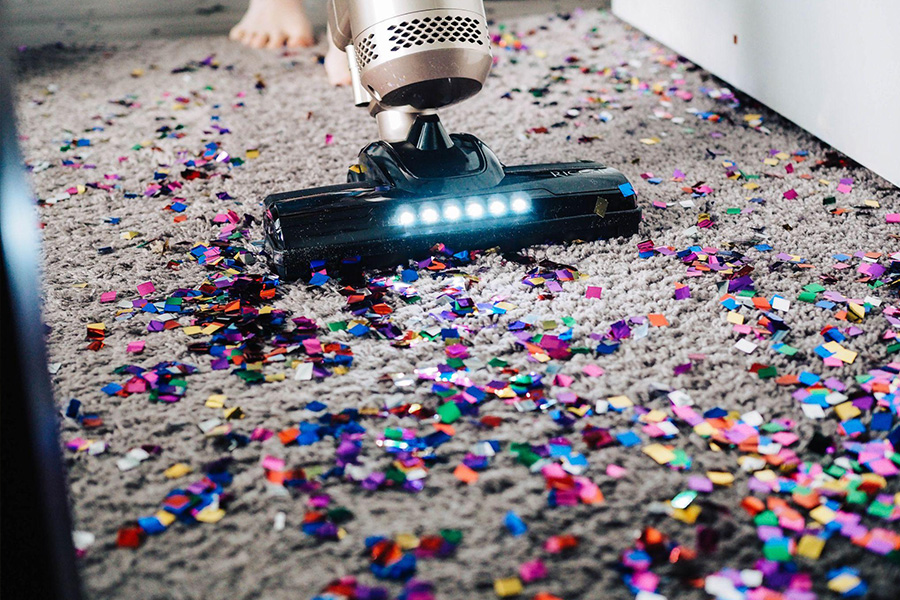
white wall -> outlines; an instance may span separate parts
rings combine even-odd
[[[612,0],[614,14],[769,107],[900,187],[900,9],[899,0]]]

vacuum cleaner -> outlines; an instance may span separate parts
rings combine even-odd
[[[348,172],[347,183],[269,195],[264,201],[265,250],[272,268],[284,279],[306,278],[317,265],[348,260],[379,268],[426,256],[435,243],[460,250],[497,247],[506,252],[541,243],[634,235],[642,216],[634,189],[621,172],[594,161],[505,166],[483,142],[468,133],[447,134],[436,111],[479,93],[492,65],[491,43],[482,0],[330,0],[328,6],[329,32],[335,44],[347,52],[355,106],[366,107],[376,122],[380,139],[365,146]]]

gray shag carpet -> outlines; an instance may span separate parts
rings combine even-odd
[[[330,437],[310,446],[282,446],[277,437],[229,450],[199,430],[198,423],[223,413],[204,404],[211,394],[225,394],[227,407],[240,406],[246,418],[230,422],[244,436],[261,427],[278,432],[318,416],[304,406],[322,401],[329,412],[414,402],[433,408],[441,402],[426,380],[401,388],[389,378],[446,362],[441,338],[400,349],[384,339],[328,331],[324,324],[350,318],[335,280],[319,288],[285,282],[273,306],[318,321],[321,339],[350,345],[355,361],[347,374],[296,382],[285,363],[266,364],[264,374],[288,373],[284,381],[250,385],[186,348],[208,336],[146,331],[153,314],[117,314],[119,302],[138,299],[137,285],[152,280],[158,301],[176,290],[197,287],[209,273],[186,253],[194,244],[216,239],[223,226],[212,218],[229,210],[255,217],[247,238],[261,240],[261,199],[268,193],[340,182],[359,149],[375,137],[374,123],[365,111],[352,109],[349,90],[330,88],[316,55],[325,47],[284,54],[250,50],[216,36],[87,48],[50,48],[22,53],[18,81],[20,130],[43,225],[43,276],[53,381],[61,411],[75,398],[104,425],[88,430],[75,419],[61,418],[63,443],[82,438],[107,442],[105,454],[65,451],[76,529],[96,536],[80,561],[85,590],[91,598],[299,598],[315,596],[332,578],[350,575],[398,594],[402,584],[373,577],[364,545],[367,536],[460,529],[464,539],[450,557],[419,561],[417,578],[433,582],[439,598],[492,597],[494,579],[515,576],[522,561],[544,557],[548,579],[524,586],[528,598],[542,589],[564,598],[631,598],[614,565],[644,527],[652,524],[684,546],[695,547],[697,527],[664,515],[663,504],[685,488],[688,476],[718,469],[737,473],[735,484],[711,492],[700,521],[720,534],[718,550],[698,557],[698,573],[754,567],[763,547],[740,504],[750,475],[739,470],[737,449],[717,452],[679,420],[679,435],[664,442],[686,450],[694,464],[687,473],[658,465],[638,449],[650,442],[631,410],[589,416],[564,430],[545,412],[522,412],[498,399],[481,405],[481,414],[503,417],[497,429],[478,428],[469,416],[455,423],[455,437],[438,449],[423,492],[371,491],[334,476],[321,489],[354,514],[341,541],[321,541],[300,531],[309,493],[272,494],[259,461],[266,455],[282,457],[291,468],[333,467],[336,448]],[[804,449],[814,429],[835,435],[837,419],[810,420],[787,388],[748,371],[754,363],[777,366],[779,375],[810,371],[846,381],[890,361],[880,336],[890,327],[879,311],[897,298],[859,282],[856,270],[834,271],[835,254],[898,251],[897,225],[885,223],[885,213],[898,212],[898,190],[871,172],[835,158],[829,147],[753,101],[712,97],[724,84],[600,10],[531,17],[503,23],[528,47],[515,53],[495,47],[497,63],[484,90],[472,100],[443,112],[448,129],[476,133],[508,164],[594,159],[621,169],[633,182],[645,214],[639,235],[628,239],[529,249],[530,256],[577,267],[588,278],[565,283],[557,294],[521,284],[529,267],[489,253],[460,269],[472,278],[464,295],[481,304],[504,299],[517,307],[500,317],[485,313],[442,323],[446,285],[464,282],[421,271],[417,304],[391,299],[393,321],[403,332],[457,326],[476,368],[498,356],[523,373],[559,371],[575,378],[569,390],[544,383],[549,398],[570,390],[591,402],[625,394],[638,405],[670,411],[669,402],[651,394],[655,386],[688,392],[699,410],[759,411],[765,419],[794,419],[801,459],[822,460]],[[638,257],[637,243],[647,238],[657,246],[734,248],[746,253],[758,294],[791,299],[786,342],[801,350],[793,359],[777,353],[766,339],[752,355],[737,350],[715,273],[689,279],[676,256]],[[217,524],[174,525],[136,549],[116,548],[117,531],[130,521],[156,512],[169,490],[199,477],[204,465],[226,455],[233,458],[226,515]],[[662,312],[671,324],[624,342],[613,355],[577,355],[569,361],[535,362],[506,327],[517,318],[541,322],[573,317],[573,345],[590,345],[617,320]],[[514,461],[509,442],[540,444],[562,435],[589,459],[586,473],[606,496],[603,504],[548,508],[543,478]],[[864,332],[844,343],[860,356],[842,368],[826,368],[814,351],[825,325],[848,326],[831,311],[796,301],[803,287],[827,277],[823,286],[852,298],[873,296],[885,302],[858,325]],[[815,592],[827,598],[826,570],[846,565],[859,568],[873,598],[892,598],[900,582],[897,566],[835,535],[817,560],[798,558],[801,570],[812,574]],[[146,394],[108,396],[101,387],[128,379],[112,371],[123,364],[149,366],[172,359],[199,366],[179,403],[152,403]],[[406,427],[425,435],[433,430],[428,421],[391,415],[364,418],[363,464],[383,471],[390,459],[375,443],[386,427]],[[458,482],[452,472],[476,441],[497,439],[503,448],[471,487]],[[588,450],[579,434],[586,423],[641,435],[641,445]],[[245,164],[218,162],[211,178],[188,180],[179,174],[212,143]],[[678,582],[675,568],[653,567],[664,578],[658,592],[669,597],[708,597]],[[558,556],[542,549],[549,535],[579,535],[579,548]],[[125,472],[117,464],[130,449],[158,445],[162,451]],[[163,171],[184,185],[169,196],[143,193]],[[502,522],[513,509],[530,527],[522,537],[511,537]],[[87,324],[106,325],[105,348],[88,351]],[[813,269],[774,268],[779,252],[802,257]],[[507,375],[483,365],[469,374],[478,386]],[[809,151],[807,161],[762,162],[777,152]],[[183,462],[195,470],[184,479],[166,479],[164,469]],[[724,161],[732,161],[753,179],[730,179]],[[704,183],[713,193],[693,198],[681,188]],[[691,299],[674,300],[675,282],[691,285]],[[127,354],[127,344],[145,339],[143,354]],[[841,178],[853,178],[850,194],[835,192]],[[184,199],[184,213],[165,210],[176,196]],[[586,286],[602,287],[602,299],[585,298]],[[609,463],[627,470],[621,479],[606,475]],[[602,377],[583,376],[587,364],[603,367]],[[710,214],[713,226],[697,228],[700,214]],[[283,531],[272,526],[279,511],[287,517]],[[743,317],[754,324],[760,312],[742,308]],[[100,295],[116,289],[117,300],[102,304]],[[662,179],[656,186],[641,176],[647,172]],[[697,356],[688,372],[673,371]],[[111,190],[76,186],[100,182]]]

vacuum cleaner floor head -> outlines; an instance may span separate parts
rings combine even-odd
[[[311,261],[337,262],[358,257],[365,266],[383,267],[423,258],[437,242],[455,250],[497,248],[507,251],[543,243],[627,236],[636,233],[641,216],[632,186],[620,172],[593,161],[504,167],[481,141],[468,134],[445,135],[438,124],[431,128],[426,118],[404,143],[374,142],[361,151],[359,165],[350,168],[349,183],[270,195],[265,200],[266,251],[272,266],[285,280],[309,276]]]

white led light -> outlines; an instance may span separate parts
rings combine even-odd
[[[480,202],[476,201],[470,201],[466,206],[466,213],[469,218],[476,219],[481,218],[484,214],[484,207]]]
[[[489,202],[488,206],[488,210],[490,214],[497,217],[501,216],[506,213],[507,208],[506,204],[502,199],[496,198],[492,198]]]
[[[415,221],[415,215],[409,208],[405,208],[398,211],[397,220],[398,224],[402,226],[408,226],[412,225]]]
[[[517,195],[512,198],[510,205],[511,211],[517,214],[521,214],[527,212],[530,208],[530,203],[526,197],[522,195]]]
[[[452,221],[456,221],[462,216],[462,212],[458,204],[454,203],[449,203],[444,206],[443,210],[443,214],[446,219]]]
[[[432,206],[426,206],[421,210],[420,217],[422,221],[426,224],[432,224],[436,223],[439,219],[439,214],[437,210]]]

